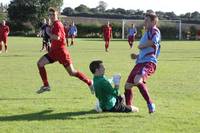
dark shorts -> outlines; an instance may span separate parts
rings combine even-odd
[[[127,78],[127,83],[131,83],[134,84],[134,80],[136,75],[142,75],[143,77],[143,82],[145,83],[148,77],[149,77],[154,73],[156,69],[156,65],[154,63],[150,62],[147,62],[143,63],[139,63],[134,66],[136,67],[134,67],[129,75],[128,80]]]
[[[132,111],[131,107],[128,106],[124,104],[124,101],[122,97],[120,96],[118,96],[117,99],[117,101],[114,107],[109,110],[104,110],[102,111],[109,112],[132,112]]]
[[[130,35],[128,37],[128,42],[133,42],[135,39],[135,37]]]
[[[65,66],[70,66],[68,65],[72,64],[72,62],[69,52],[68,53],[67,49],[63,48],[55,50],[50,50],[49,53],[45,54],[44,56],[48,59],[50,63],[53,63],[57,61],[61,64],[63,64]]]

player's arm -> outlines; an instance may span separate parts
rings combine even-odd
[[[50,38],[50,40],[60,40],[60,36],[57,34],[55,34],[51,33],[50,28],[46,28],[46,32]],[[58,30],[59,28],[60,27],[57,28]],[[59,29],[58,31],[59,34]],[[57,33],[57,32],[56,31],[56,33]]]
[[[137,29],[135,27],[135,31],[134,35],[135,37],[137,33]]]
[[[112,27],[110,33],[110,38],[113,38],[112,29]]]
[[[154,44],[155,43],[151,40],[149,40],[144,44],[142,44],[138,45],[138,49],[142,49],[153,46]]]
[[[7,36],[10,32],[10,30],[8,26],[7,29]]]
[[[107,94],[118,96],[118,91],[119,93],[118,88],[119,90],[119,85],[114,87],[113,89],[112,85],[106,80],[103,80],[102,85],[103,90],[104,89]]]

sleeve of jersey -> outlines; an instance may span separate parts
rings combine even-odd
[[[104,80],[102,84],[102,86],[104,89],[104,90],[107,94],[117,96],[118,94],[118,89],[114,89],[110,83],[106,80]]]
[[[53,28],[52,30],[52,34],[59,36],[61,36],[61,34],[60,30],[61,26],[60,27],[59,23],[56,23]]]
[[[160,40],[160,34],[158,32],[154,32],[152,35],[152,39],[151,39],[154,45],[158,45]]]

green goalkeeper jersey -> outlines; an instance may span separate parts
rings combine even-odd
[[[105,76],[94,76],[93,80],[95,92],[96,97],[98,98],[101,109],[106,110],[110,110],[113,106],[114,108],[114,106],[116,102],[116,96],[117,98],[119,91],[118,93],[118,88],[113,88],[111,84]]]

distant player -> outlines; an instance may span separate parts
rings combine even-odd
[[[51,40],[51,48],[49,52],[41,57],[38,62],[37,64],[41,78],[43,82],[43,86],[37,91],[38,94],[42,93],[46,91],[50,91],[50,86],[48,81],[47,76],[46,70],[44,66],[48,64],[49,64],[53,63],[57,61],[64,66],[64,67],[70,76],[74,76],[74,77],[78,78],[84,82],[90,87],[91,91],[93,91],[92,80],[91,80],[88,78],[82,73],[74,68],[72,62],[70,55],[70,54],[66,48],[65,47],[65,33],[63,24],[58,20],[58,13],[55,9],[51,8],[49,10],[49,17],[52,23],[51,30],[47,31],[47,33],[49,36]]]
[[[68,40],[69,34],[69,28],[67,24],[68,23],[64,23],[65,34],[67,47],[69,46]]]
[[[72,24],[69,28],[69,33],[68,31],[69,35],[70,39],[71,37],[71,45],[70,43],[71,46],[75,44],[75,38],[77,35],[77,31],[78,33],[77,28],[74,23],[73,21]]]
[[[137,30],[134,24],[132,24],[130,28],[128,30],[128,42],[131,49],[133,46],[133,42],[135,41],[135,37],[137,33]]]
[[[43,39],[42,42],[42,47],[40,51],[43,51],[45,48],[48,52],[50,49],[50,44],[51,46],[50,39],[50,38],[48,34],[47,35],[47,30],[51,29],[50,28],[50,20],[48,19],[43,19],[43,25],[41,27],[40,33]]]
[[[7,49],[8,45],[7,47],[8,43],[7,45],[8,35],[10,31],[9,26],[6,25],[6,21],[4,20],[3,20],[0,27],[0,53],[2,53],[2,47],[4,44],[5,48],[5,52],[7,52]]]
[[[137,86],[140,92],[145,100],[146,101],[149,113],[151,113],[155,112],[155,105],[149,94],[148,89],[146,84],[147,80],[147,78],[153,74],[155,72],[157,63],[157,59],[159,55],[160,51],[160,47],[161,35],[159,30],[156,25],[157,25],[158,19],[157,15],[153,12],[146,14],[144,22],[145,24],[146,30],[147,30],[141,39],[138,47],[139,49],[139,54],[137,55],[133,53],[131,56],[132,59],[136,59],[136,64],[132,70],[126,82],[125,87],[125,92],[126,104],[130,106],[133,105],[132,102],[133,95],[132,88],[133,86]]]
[[[111,28],[110,23],[108,20],[107,26],[106,24],[103,28],[103,35],[105,43],[105,51],[108,52],[108,51],[110,40],[112,36],[112,26]]]

